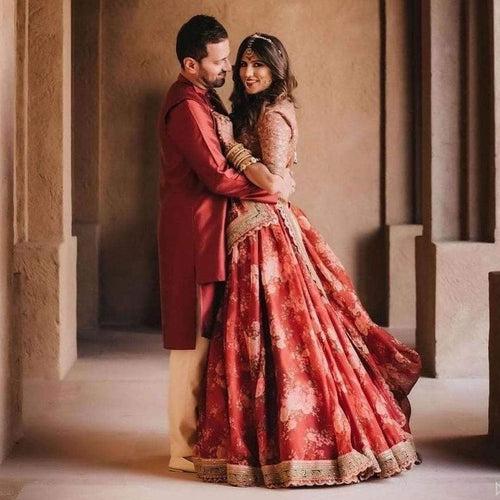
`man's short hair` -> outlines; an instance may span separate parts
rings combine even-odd
[[[176,51],[179,62],[183,67],[184,58],[190,57],[199,62],[208,55],[207,48],[207,44],[212,43],[217,43],[228,38],[227,30],[213,17],[205,15],[196,15],[187,21],[180,29],[177,36],[176,47]]]

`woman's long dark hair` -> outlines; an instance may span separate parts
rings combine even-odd
[[[263,108],[267,104],[273,104],[280,99],[288,99],[295,104],[295,99],[292,93],[297,86],[297,82],[290,69],[289,57],[284,46],[278,38],[264,33],[258,33],[245,38],[240,45],[233,71],[234,88],[230,98],[232,105],[231,117],[234,124],[235,136],[239,135],[243,129],[253,129]],[[269,67],[272,75],[272,83],[267,89],[256,94],[246,94],[244,86],[239,73],[242,58],[245,51],[249,46],[259,59]]]

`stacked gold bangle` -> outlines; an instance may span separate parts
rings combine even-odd
[[[259,161],[257,158],[253,157],[252,153],[247,149],[240,143],[234,143],[228,150],[226,156],[227,160],[239,171],[242,172],[249,166]]]

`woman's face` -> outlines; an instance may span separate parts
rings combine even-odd
[[[272,84],[272,74],[270,68],[263,62],[259,58],[257,54],[250,50],[246,50],[243,54],[240,64],[239,75],[243,84],[247,94],[256,94],[265,90]]]

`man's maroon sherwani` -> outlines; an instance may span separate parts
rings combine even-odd
[[[178,79],[170,88],[163,102],[158,122],[161,159],[158,234],[163,345],[168,349],[194,349],[196,341],[196,329],[199,321],[204,325],[208,320],[202,316],[211,313],[210,303],[214,296],[213,283],[225,281],[226,273],[225,222],[228,197],[276,203],[277,197],[257,188],[242,175],[228,165],[221,149],[212,115],[211,93],[197,87],[180,75]]]

